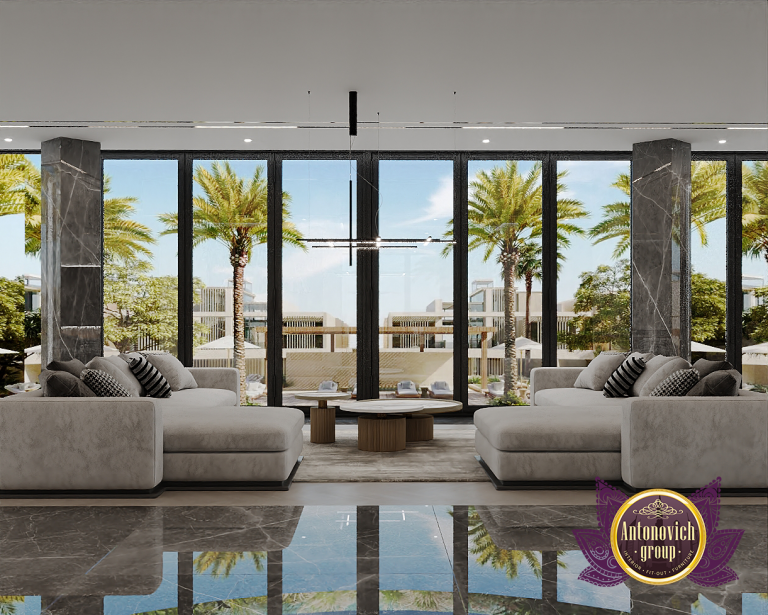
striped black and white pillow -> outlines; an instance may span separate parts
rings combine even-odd
[[[634,383],[639,377],[645,368],[645,360],[641,357],[633,356],[629,356],[613,373],[609,378],[603,388],[603,392],[604,396],[610,398],[627,397]]]
[[[98,397],[135,397],[121,384],[113,377],[109,374],[103,371],[85,368],[81,373],[80,378]]]
[[[672,396],[685,396],[698,382],[700,378],[699,372],[694,368],[678,370],[674,372],[659,384],[650,394],[650,396],[659,396],[663,397]]]
[[[132,356],[128,361],[129,368],[146,390],[148,396],[155,398],[166,398],[170,397],[172,393],[171,386],[162,374],[144,356],[136,354]]]

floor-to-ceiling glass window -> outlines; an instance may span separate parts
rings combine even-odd
[[[197,159],[193,161],[193,229],[194,323],[193,362],[194,366],[215,367],[233,366],[239,369],[245,380],[241,392],[241,404],[266,405],[267,249],[267,163],[263,160],[215,160]]]
[[[630,164],[629,160],[600,160],[580,161],[562,160],[557,162],[558,184],[558,213],[557,354],[559,366],[585,366],[598,353],[605,350],[626,351],[630,349],[630,195],[631,191]]]
[[[478,160],[469,162],[468,226],[469,324],[468,370],[469,406],[486,405],[501,397],[514,401],[513,395],[525,401],[531,368],[541,366],[542,278],[542,167],[540,162],[529,160]],[[513,358],[504,362],[508,351]],[[507,324],[511,330],[507,338]]]
[[[379,167],[379,206],[378,229],[382,241],[379,247],[380,288],[379,301],[379,384],[382,397],[453,396],[453,295],[452,244],[432,241],[452,236],[451,220],[453,216],[453,162],[444,160],[381,160]],[[387,241],[392,239],[415,240],[399,242]]]
[[[30,386],[37,382],[40,372],[40,254],[41,232],[40,219],[40,154],[0,154],[0,235],[3,239],[2,257],[0,261],[0,397],[10,394],[6,387]]]
[[[347,160],[284,160],[282,184],[284,193],[283,228],[283,274],[282,281],[283,303],[283,404],[287,406],[310,405],[315,403],[295,398],[297,393],[317,390],[356,391],[356,271],[357,253],[353,251],[350,265],[349,240],[351,207],[354,234],[356,217],[356,162]],[[352,204],[349,189],[350,178],[352,182]]]
[[[178,236],[175,228],[178,216],[178,160],[107,159],[103,162],[104,180],[104,330],[105,354],[134,351],[166,351],[178,355]]]
[[[768,390],[768,161],[748,161],[742,165],[742,247],[743,253],[741,290],[743,297],[742,371],[744,383],[764,391]]]
[[[691,273],[691,351],[692,361],[702,358],[719,361],[725,358],[726,300],[726,162],[717,160],[698,160],[691,163],[691,229],[690,233]]]

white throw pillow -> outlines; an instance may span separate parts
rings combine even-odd
[[[633,385],[630,392],[630,397],[639,397],[644,386],[657,370],[661,368],[665,364],[676,357],[670,357],[658,355],[646,360],[646,367]]]
[[[573,387],[601,391],[612,374],[624,361],[627,357],[622,353],[615,354],[603,352],[593,359],[586,368],[579,375]]]
[[[169,353],[158,354],[152,353],[142,353],[151,364],[158,370],[171,386],[172,391],[177,391],[185,389],[199,388],[193,375],[177,358]]]

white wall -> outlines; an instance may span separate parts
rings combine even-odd
[[[763,0],[420,0],[305,0],[283,1],[0,0],[0,121],[105,120],[347,122],[347,90],[359,90],[361,121],[401,122],[416,126],[420,122],[672,122],[768,122],[768,4]],[[16,130],[13,147],[63,134],[102,141],[105,148],[244,147],[240,130],[62,128]],[[635,141],[673,136],[691,141],[697,149],[709,149],[715,133],[689,128],[673,131],[586,130],[493,130],[493,147],[627,149]],[[479,130],[362,130],[355,147],[407,148],[479,148]],[[250,147],[308,148],[347,148],[345,130],[258,130]],[[768,148],[768,131],[727,131],[733,148]],[[306,91],[312,90],[310,115]]]

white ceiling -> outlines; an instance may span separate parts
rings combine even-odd
[[[554,149],[629,150],[633,142],[672,137],[691,142],[695,150],[768,150],[768,130],[728,130],[726,126],[768,127],[768,2],[764,0],[170,0],[0,0],[0,127],[16,122],[33,128],[0,128],[0,138],[14,138],[0,147],[39,148],[40,141],[62,135],[100,141],[105,149],[347,149],[347,91],[358,90],[360,129],[354,149]],[[207,122],[285,123],[298,129],[234,128],[194,129]],[[461,124],[516,125],[515,129],[463,130]],[[555,130],[531,129],[541,124],[567,127]],[[60,122],[82,122],[81,127],[61,126]],[[138,122],[166,122],[163,127]]]

